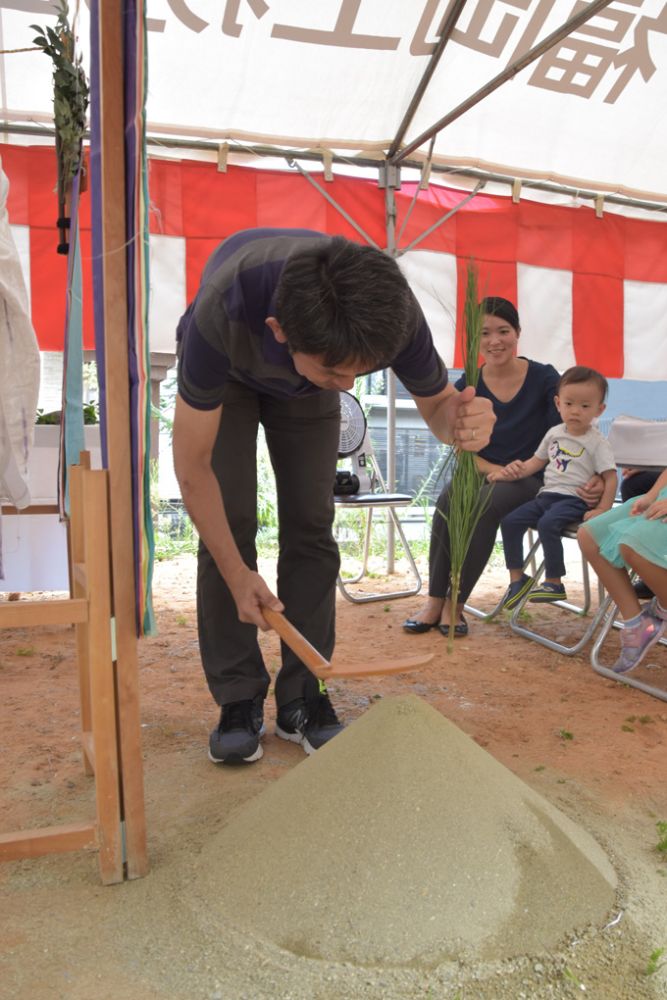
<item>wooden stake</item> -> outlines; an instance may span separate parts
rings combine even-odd
[[[116,631],[117,690],[121,764],[122,804],[126,830],[127,874],[130,879],[144,875],[148,872],[139,705],[133,540],[126,265],[125,243],[135,235],[125,232],[125,165],[124,161],[122,0],[105,0],[99,6],[99,46],[102,200],[102,235],[106,377],[106,407],[109,475],[112,572],[112,600]]]
[[[90,712],[94,757],[100,869],[103,882],[108,884],[123,881],[123,848],[121,828],[121,787],[118,756],[115,672],[112,657],[111,630],[111,601],[108,553],[107,471],[86,471],[83,481],[83,505],[87,515],[84,527],[84,538],[89,606],[88,639],[88,657],[90,696]]]

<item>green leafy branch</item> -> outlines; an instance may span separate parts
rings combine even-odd
[[[65,217],[65,207],[72,181],[80,168],[82,155],[82,142],[86,127],[86,117],[89,101],[89,86],[82,64],[82,56],[76,52],[76,40],[69,22],[69,9],[67,0],[61,0],[57,7],[58,15],[55,27],[30,26],[37,34],[33,41],[51,60],[53,65],[54,107],[54,117],[56,137],[56,151],[58,162],[58,196],[60,216]]]
[[[456,610],[458,602],[462,569],[475,529],[490,501],[491,489],[483,489],[486,477],[479,471],[473,452],[452,450],[447,462],[453,466],[447,509],[442,515],[447,525],[450,556],[450,578],[451,625],[449,631],[448,652],[452,652],[457,617]],[[478,359],[484,313],[479,301],[477,270],[473,262],[468,263],[464,311],[464,331],[463,344],[464,366],[467,385],[477,386],[479,376]]]

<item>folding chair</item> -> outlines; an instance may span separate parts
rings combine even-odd
[[[667,422],[631,417],[622,414],[611,421],[608,438],[618,465],[645,469],[667,466]],[[578,641],[569,646],[549,637],[520,621],[521,610],[530,597],[529,591],[514,610],[510,622],[512,631],[564,655],[574,655],[584,648],[602,624],[602,630],[596,641],[601,643],[611,627],[619,624],[615,619],[616,611],[614,605],[607,623],[607,616],[611,601],[598,581],[598,608]],[[583,616],[589,612],[591,601],[591,590],[588,564],[582,555],[582,574],[584,593],[584,602],[582,608],[565,601],[554,602],[554,606],[575,612]],[[576,539],[578,525],[571,525],[563,534],[564,538]],[[543,569],[543,564],[535,576],[536,583]],[[597,652],[593,650],[593,666],[597,660]],[[609,672],[613,678],[618,679],[617,675]]]
[[[528,591],[514,609],[510,621],[510,627],[513,632],[564,655],[573,656],[587,645],[604,615],[604,591],[598,584],[598,609],[580,637],[574,644],[568,645],[546,635],[521,620],[521,613],[533,590]],[[588,563],[582,555],[581,562],[582,568],[583,604],[580,606],[565,600],[556,601],[551,605],[574,613],[583,617],[588,615],[591,605],[591,596],[590,575]],[[561,534],[564,539],[576,539],[579,524],[572,524]],[[543,560],[534,574],[534,586],[540,581],[544,568]],[[539,538],[531,547],[531,553],[539,547]]]
[[[339,574],[337,584],[342,595],[351,603],[363,603],[380,600],[390,600],[417,594],[421,590],[422,580],[400,521],[396,513],[396,508],[409,506],[414,498],[407,494],[388,492],[372,448],[365,415],[356,397],[347,392],[341,392],[341,426],[338,456],[342,459],[350,459],[353,471],[340,477],[340,488],[355,490],[348,493],[335,493],[334,502],[341,509],[362,509],[367,511],[360,571],[354,576]],[[385,508],[401,541],[415,584],[410,588],[387,592],[367,593],[353,592],[349,588],[362,580],[367,574],[374,511]]]
[[[648,470],[659,470],[667,466],[667,420],[650,420],[621,414],[613,420],[609,432],[609,439],[619,466]],[[612,627],[620,624],[617,620],[617,606],[608,594],[605,600],[601,626],[591,651],[591,665],[596,672],[606,677],[636,688],[667,702],[667,691],[629,674],[616,674],[600,661],[600,654]],[[667,642],[663,637],[658,645],[667,646]],[[643,663],[638,670],[651,668]]]

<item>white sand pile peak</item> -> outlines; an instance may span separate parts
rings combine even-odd
[[[201,858],[201,877],[192,884],[193,904],[209,928],[216,915],[297,954],[362,964],[432,964],[459,957],[487,960],[554,949],[576,929],[603,923],[614,902],[616,875],[597,842],[506,769],[423,700],[410,696],[380,701],[330,743],[241,808],[206,847]]]

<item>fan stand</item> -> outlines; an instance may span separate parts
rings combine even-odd
[[[337,581],[337,586],[343,597],[352,603],[364,603],[381,600],[389,600],[416,595],[421,590],[422,580],[396,511],[397,507],[409,507],[413,499],[410,495],[401,493],[389,493],[373,451],[365,416],[357,399],[349,393],[341,391],[341,433],[339,445],[339,458],[349,458],[359,481],[359,491],[354,494],[334,497],[335,504],[342,508],[365,509],[367,513],[360,571],[354,576],[343,576],[341,569]],[[358,590],[353,592],[350,587],[361,582],[367,574],[374,510],[385,508],[400,539],[409,564],[414,582],[412,588],[393,591],[367,593]]]

